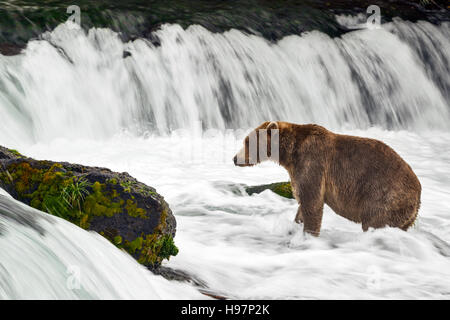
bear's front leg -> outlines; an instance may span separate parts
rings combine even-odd
[[[295,220],[298,224],[299,221],[303,222],[304,227],[304,231],[318,237],[320,232],[323,213],[324,201],[325,182],[320,171],[307,172],[298,177],[298,188],[297,193],[299,202],[299,206]]]
[[[303,223],[303,219],[301,207],[299,205],[295,219],[296,224],[297,223],[301,223],[299,222]]]
[[[303,220],[304,227],[304,231],[315,236],[319,236],[320,232],[323,214],[323,202],[319,207],[313,208],[312,206],[308,206],[300,205],[297,216],[301,216]]]

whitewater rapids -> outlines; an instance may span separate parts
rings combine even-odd
[[[206,298],[196,290],[180,283],[171,283],[159,276],[153,275],[125,252],[119,250],[107,240],[95,232],[87,232],[62,219],[40,212],[12,199],[6,192],[0,188],[0,299],[193,299]]]
[[[249,197],[235,188],[242,183],[250,185],[288,180],[285,170],[271,162],[250,168],[235,167],[231,160],[241,141],[232,136],[190,137],[191,143],[187,149],[187,138],[176,136],[169,138],[159,137],[137,138],[123,134],[106,141],[96,142],[85,140],[72,141],[60,139],[50,144],[37,144],[26,149],[32,157],[106,166],[117,171],[126,171],[145,183],[153,186],[166,198],[178,221],[176,241],[181,253],[163,265],[187,272],[206,284],[211,291],[233,299],[320,298],[338,299],[411,298],[449,298],[450,290],[450,144],[450,133],[420,135],[405,131],[393,132],[377,129],[364,131],[352,131],[347,133],[381,139],[398,151],[418,175],[423,187],[422,204],[416,225],[407,232],[392,228],[379,229],[363,233],[360,225],[351,222],[337,215],[326,206],[320,238],[316,238],[303,235],[301,226],[293,222],[297,207],[295,200],[284,199],[268,191]]]

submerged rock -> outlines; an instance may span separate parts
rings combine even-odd
[[[263,185],[255,186],[248,186],[244,187],[245,191],[250,195],[254,194],[255,193],[260,193],[268,189],[281,196],[286,198],[293,199],[294,199],[290,182],[278,182],[280,183],[275,183]]]
[[[91,167],[63,162],[56,162],[32,159],[24,156],[15,150],[5,148],[0,146],[0,186],[14,198],[30,206],[40,210],[65,219],[84,229],[96,231],[118,247],[125,250],[142,264],[152,269],[157,268],[163,259],[168,259],[172,256],[177,254],[178,250],[173,241],[176,229],[176,221],[168,205],[162,196],[157,193],[155,189],[138,181],[127,173],[117,173],[105,168]]]
[[[22,46],[11,43],[0,43],[0,54],[7,56],[11,56],[19,54],[24,48],[26,46]]]
[[[163,266],[160,266],[159,268],[152,270],[151,271],[156,274],[161,276],[168,280],[172,281],[187,282],[201,288],[206,288],[207,286],[205,282],[195,277],[195,276],[184,271]]]

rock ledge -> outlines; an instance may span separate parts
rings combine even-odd
[[[177,254],[178,250],[173,241],[176,229],[176,221],[168,205],[162,196],[157,193],[155,189],[138,181],[127,173],[117,173],[105,168],[91,167],[63,162],[55,162],[43,160],[37,160],[23,156],[15,150],[5,148],[0,146],[0,186],[14,198],[30,206],[40,210],[65,219],[84,229],[95,231],[102,235],[118,247],[125,250],[142,264],[152,269],[157,268],[163,260]]]

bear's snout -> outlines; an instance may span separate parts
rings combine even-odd
[[[239,156],[239,154],[238,153],[235,157],[234,155],[233,161],[235,166],[243,167],[247,167],[252,166],[255,164],[249,161],[249,160]]]
[[[242,167],[246,167],[255,165],[257,162],[250,158],[249,157],[245,147],[244,147],[234,156],[233,161],[236,166]]]
[[[245,148],[243,148],[233,157],[233,161],[236,167],[237,166],[242,167],[249,166],[249,159],[245,157],[246,151],[245,153]]]

